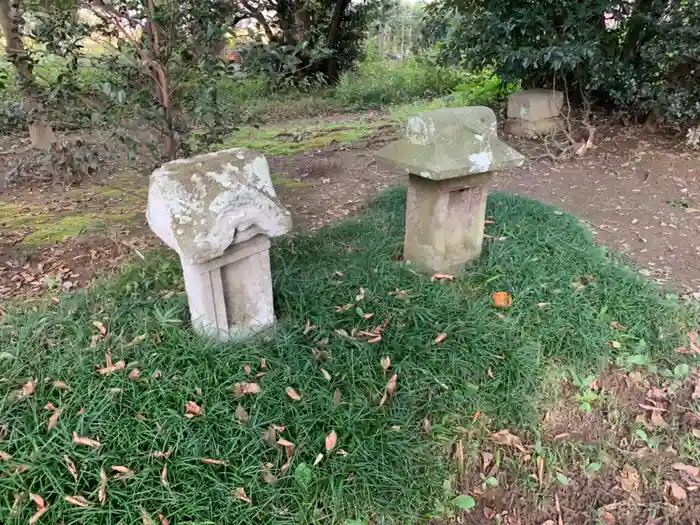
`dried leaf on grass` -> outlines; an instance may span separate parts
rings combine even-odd
[[[62,381],[56,381],[53,383],[53,387],[59,389],[63,389],[70,390],[70,386],[66,383]]]
[[[525,453],[525,448],[523,447],[521,439],[517,436],[504,429],[491,435],[491,439],[496,442],[500,444],[514,447],[520,451]]]
[[[635,497],[639,495],[639,486],[640,478],[637,469],[628,464],[625,464],[620,474],[620,484],[623,490]]]
[[[342,395],[340,390],[337,387],[334,391],[333,396],[333,401],[335,405],[339,405],[341,402]]]
[[[679,501],[684,500],[687,498],[686,490],[676,483],[672,482],[669,486],[669,491],[671,495],[674,499]]]
[[[236,396],[241,396],[249,394],[256,394],[261,392],[261,388],[259,384],[251,382],[239,382],[234,385],[233,390]]]
[[[252,501],[246,494],[246,490],[242,487],[241,487],[234,489],[236,490],[236,494],[239,500],[249,503],[252,503]]]
[[[290,398],[296,401],[301,401],[302,397],[301,396],[294,388],[290,387],[286,387],[285,391]]]
[[[388,398],[388,396],[394,394],[396,389],[397,385],[398,374],[394,373],[391,377],[387,383],[384,393],[380,401],[379,406],[383,406],[386,402]]]
[[[89,506],[90,504],[88,500],[87,500],[82,496],[76,495],[78,496],[65,496],[65,500],[70,503],[77,506],[82,507],[84,508]]]
[[[98,321],[93,321],[92,325],[96,328],[97,328],[100,334],[100,336],[104,338],[107,335],[108,331],[104,324],[102,322]]]
[[[185,418],[191,418],[197,416],[204,416],[204,410],[194,401],[191,400],[186,403],[185,408]]]
[[[657,411],[653,411],[650,418],[652,425],[662,428],[666,428],[669,426],[667,422],[663,419],[662,415]]]
[[[74,430],[72,434],[73,438],[73,442],[77,444],[87,446],[93,448],[98,448],[102,445],[100,442],[84,436],[79,436]]]
[[[140,371],[138,368],[134,368],[129,372],[128,377],[129,379],[133,380],[137,379],[140,375]]]
[[[142,507],[141,506],[140,511],[142,525],[153,525],[153,521],[152,521],[150,516],[146,510]]]
[[[17,401],[19,401],[31,395],[35,392],[36,385],[36,381],[30,380],[23,384],[21,388],[15,392],[14,396]]]
[[[64,460],[66,464],[66,466],[69,471],[77,484],[78,481],[78,473],[77,468],[75,464],[68,455],[64,455]]]
[[[47,423],[47,432],[49,432],[55,427],[58,422],[61,412],[60,410],[55,410],[51,416],[50,417]]]
[[[363,287],[360,287],[359,291],[355,298],[355,301],[358,302],[362,301],[365,297],[365,291]]]
[[[226,466],[229,464],[225,461],[216,459],[208,458],[200,458],[200,461],[204,463],[209,464],[222,466]]]
[[[242,423],[246,423],[250,421],[250,417],[248,413],[243,406],[239,404],[236,409],[235,412],[235,416],[238,421]]]
[[[337,436],[336,432],[333,430],[326,436],[325,441],[325,447],[326,451],[330,451],[335,447],[337,440]]]
[[[3,451],[0,451],[0,461],[7,461],[11,459],[12,457],[11,455]]]
[[[167,474],[167,465],[164,465],[161,471],[160,479],[164,487],[168,487]]]
[[[492,304],[494,307],[504,309],[511,307],[513,302],[512,297],[508,292],[504,291],[498,291],[491,294]]]
[[[48,505],[39,509],[31,516],[28,522],[28,525],[35,525],[44,513],[46,513],[49,509]]]
[[[332,379],[330,373],[323,368],[320,368],[320,372],[321,372],[325,380],[330,382]]]
[[[433,342],[435,343],[433,344],[439,344],[443,342],[447,337],[447,333],[439,333],[435,338]]]
[[[35,504],[37,508],[38,509],[46,507],[46,504],[44,498],[38,494],[30,493],[30,498]]]
[[[102,375],[109,375],[126,367],[126,364],[124,360],[120,360],[116,363],[112,363],[111,357],[108,352],[105,356],[106,365],[103,367],[98,366],[97,371]]]
[[[315,459],[313,465],[313,466],[317,466],[322,460],[324,458],[324,454],[323,453],[319,453]]]
[[[672,464],[672,468],[677,471],[684,472],[689,475],[693,477],[700,477],[700,468],[682,463],[681,462],[677,462]]]
[[[454,275],[448,274],[436,273],[431,276],[431,281],[433,282],[437,281],[450,280],[454,280],[455,276]]]
[[[108,479],[107,474],[103,466],[100,469],[100,482],[98,492],[98,500],[102,506],[105,504],[107,497],[107,487]]]
[[[381,366],[384,371],[386,371],[390,368],[391,364],[391,360],[389,356],[386,356],[381,358],[380,363]]]
[[[134,471],[133,471],[127,467],[120,465],[115,465],[111,467],[111,471],[121,474],[125,476],[129,476],[134,475]]]

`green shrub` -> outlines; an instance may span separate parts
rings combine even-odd
[[[463,73],[454,68],[440,67],[420,58],[409,58],[401,61],[370,61],[362,63],[356,71],[344,74],[337,85],[332,91],[332,96],[345,106],[361,108],[374,107],[382,105],[411,102],[418,99],[439,97],[450,92],[465,78]]]

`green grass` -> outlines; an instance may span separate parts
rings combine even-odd
[[[506,427],[523,431],[535,425],[542,383],[552,365],[590,371],[609,358],[643,348],[656,357],[669,355],[689,319],[689,313],[597,246],[576,219],[535,201],[496,193],[489,200],[487,234],[508,237],[504,241],[487,241],[481,258],[451,281],[435,282],[401,260],[405,190],[385,192],[363,217],[345,221],[315,233],[278,240],[271,253],[276,306],[280,320],[276,330],[251,342],[217,345],[194,336],[188,326],[178,262],[159,255],[126,269],[118,278],[43,307],[7,309],[0,334],[0,448],[13,457],[0,463],[0,508],[5,513],[18,493],[22,497],[15,517],[0,516],[7,523],[26,523],[35,509],[26,494],[41,494],[51,507],[41,522],[125,524],[140,523],[142,509],[153,517],[162,512],[173,523],[293,524],[340,523],[345,519],[368,518],[375,524],[417,523],[456,495],[449,446],[467,432]],[[279,470],[286,460],[284,449],[266,444],[259,434],[273,424],[287,427],[277,435],[297,444],[292,465],[283,475]],[[236,399],[230,387],[246,379],[243,364],[267,374],[259,379],[261,393]],[[388,377],[379,365],[382,356],[391,356],[391,370],[399,374],[397,390],[384,407],[378,406]],[[331,429],[338,434],[337,450],[347,450],[347,456],[332,454],[312,467]],[[128,368],[105,377],[95,371],[107,351]],[[495,311],[490,304],[491,291],[509,290],[515,301],[509,310]],[[352,333],[387,322],[381,341],[372,344]],[[103,446],[96,450],[72,443],[71,432],[100,440]],[[106,505],[96,504],[102,466],[109,474]],[[18,402],[12,394],[31,378],[37,381],[35,393]],[[192,399],[204,408],[204,416],[185,419],[183,406]],[[56,428],[47,433],[48,401],[62,411]],[[110,332],[91,349],[94,320],[102,322]],[[78,494],[93,502],[88,508],[73,507],[62,498]],[[136,474],[116,480],[111,465],[125,465]],[[249,412],[249,424],[238,423],[234,414],[239,403]],[[279,479],[275,485],[266,482],[260,470],[266,463]],[[65,466],[64,454],[73,460],[79,471],[77,483]],[[252,503],[240,502],[233,492],[243,486]],[[202,457],[227,461],[228,467],[201,463]],[[303,396],[294,402],[284,392],[289,385]],[[149,453],[173,449],[168,459],[152,458]],[[138,366],[141,376],[130,381],[127,371]],[[67,382],[72,390],[54,389],[56,380]],[[432,341],[441,332],[449,334],[440,346]],[[428,435],[421,430],[424,417],[432,423]],[[163,465],[167,465],[167,488],[160,480]],[[323,378],[321,366],[332,375],[330,383]],[[612,330],[613,319],[627,328]],[[25,472],[14,472],[17,465],[28,465]],[[609,342],[614,339],[622,344],[616,351]],[[339,405],[333,401],[336,388],[341,396]],[[304,335],[307,318],[313,328]],[[365,299],[355,301],[362,287]],[[325,351],[324,363],[314,357]]]

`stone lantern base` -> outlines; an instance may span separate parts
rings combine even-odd
[[[430,271],[445,273],[455,273],[460,265],[477,258],[481,252],[483,239],[486,203],[488,194],[487,184],[490,178],[489,174],[461,177],[439,181],[435,181],[411,174],[409,178],[409,183],[406,206],[406,226],[404,250],[404,259],[412,261],[421,268]]]
[[[198,332],[222,340],[246,338],[272,325],[275,321],[269,252],[270,242],[266,235],[258,235],[241,243],[231,245],[222,256],[201,264],[182,264],[193,328]]]

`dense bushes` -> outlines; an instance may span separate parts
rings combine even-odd
[[[639,118],[652,114],[668,124],[681,128],[700,120],[700,4],[697,0],[637,0],[629,2],[606,0],[543,2],[532,0],[446,0],[431,7],[431,18],[447,26],[448,34],[441,49],[443,59],[471,67],[491,67],[506,80],[521,80],[524,86],[563,87],[565,81],[574,97],[586,96],[599,103],[607,104]]]

